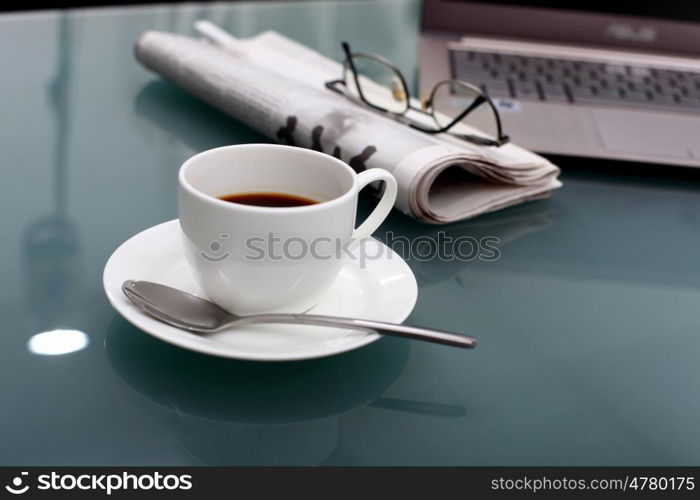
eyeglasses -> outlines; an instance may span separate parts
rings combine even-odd
[[[435,85],[427,99],[422,102],[420,109],[412,105],[406,81],[399,69],[389,61],[379,55],[364,53],[352,53],[348,42],[343,42],[342,47],[346,57],[342,79],[326,82],[326,87],[331,90],[354,100],[358,100],[372,108],[389,114],[411,127],[426,133],[435,134],[446,132],[476,144],[490,146],[500,146],[510,141],[509,137],[503,134],[499,113],[490,98],[476,86],[457,80],[445,80]],[[410,119],[405,115],[411,110],[431,116],[436,126],[426,125]],[[474,129],[467,124],[465,120],[468,116],[475,121],[486,134],[475,134]]]

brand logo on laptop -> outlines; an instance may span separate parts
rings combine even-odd
[[[605,35],[611,38],[622,41],[628,41],[648,43],[653,43],[657,37],[657,30],[652,26],[638,26],[622,23],[611,23],[606,28]]]
[[[499,99],[493,99],[494,104],[499,111],[505,113],[511,113],[520,112],[522,108],[518,101]]]

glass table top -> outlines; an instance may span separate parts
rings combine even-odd
[[[501,239],[501,259],[469,262],[408,261],[420,282],[418,304],[407,322],[473,334],[481,341],[474,352],[391,338],[350,353],[308,362],[265,364],[211,358],[167,345],[135,329],[113,311],[102,292],[101,273],[110,253],[132,234],[177,216],[176,171],[184,159],[199,151],[220,145],[268,140],[144,70],[132,57],[132,44],[142,30],[155,29],[192,34],[192,21],[206,17],[241,37],[272,28],[339,59],[341,39],[393,59],[405,74],[414,75],[420,4],[416,1],[388,1],[212,4],[0,15],[0,163],[4,180],[0,205],[2,236],[0,255],[3,347],[0,351],[0,465],[696,465],[700,463],[700,362],[700,277],[696,264],[700,242],[700,182],[689,180],[616,176],[563,169],[565,186],[550,198],[443,227],[426,226],[395,212],[378,233],[419,237],[443,231],[452,236],[495,236]],[[363,194],[359,212],[367,214],[375,201]]]

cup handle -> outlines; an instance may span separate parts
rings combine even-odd
[[[385,189],[379,202],[373,211],[360,226],[355,229],[352,236],[353,241],[356,244],[373,233],[381,224],[385,220],[394,204],[397,196],[397,183],[393,175],[389,172],[381,168],[372,168],[358,174],[358,192],[370,183],[380,180],[385,183]]]

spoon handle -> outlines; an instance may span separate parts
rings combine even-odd
[[[382,334],[408,338],[464,348],[474,348],[477,342],[475,338],[454,333],[398,324],[361,319],[301,314],[260,314],[251,316],[242,317],[231,323],[235,325],[261,323],[290,323],[323,326],[354,328],[373,331]]]

